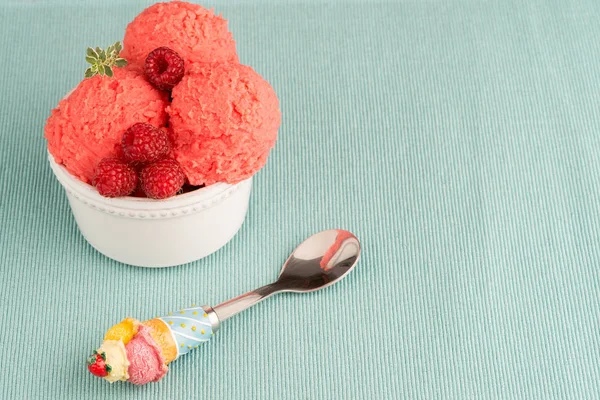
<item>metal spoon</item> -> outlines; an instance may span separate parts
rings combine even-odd
[[[119,380],[128,380],[135,384],[143,384],[160,379],[167,370],[164,364],[160,369],[143,358],[148,355],[144,352],[127,350],[135,341],[138,348],[150,340],[161,349],[161,363],[167,364],[208,341],[218,329],[221,322],[275,294],[285,292],[310,292],[330,286],[347,275],[357,263],[360,255],[360,243],[352,233],[344,230],[326,230],[313,235],[298,246],[285,263],[277,280],[273,283],[227,301],[214,307],[206,306],[185,308],[163,317],[159,317],[139,323],[139,332],[130,332],[133,328],[131,317],[112,327],[105,337],[104,343],[88,359],[88,369],[95,375],[112,382]],[[140,342],[136,342],[137,335],[141,335]],[[126,350],[128,361],[123,359]],[[153,335],[153,339],[148,339],[148,334]]]
[[[285,263],[278,278],[275,282],[222,303],[212,308],[219,322],[228,319],[234,315],[256,304],[266,298],[275,294],[285,292],[295,292],[302,293],[315,291],[329,286],[339,281],[351,271],[358,261],[360,254],[360,244],[357,238],[350,232],[338,229],[322,231],[311,236],[298,246]]]

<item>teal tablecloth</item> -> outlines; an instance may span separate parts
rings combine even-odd
[[[91,248],[79,233],[62,190],[47,166],[42,128],[55,103],[82,78],[87,45],[105,46],[122,38],[125,26],[147,2],[84,1],[10,0],[0,5],[0,175],[0,398],[124,399],[468,399],[591,399],[600,396],[600,26],[598,1],[374,1],[369,3],[325,1],[257,4],[251,0],[215,4],[229,21],[242,59],[271,81],[280,98],[283,118],[278,145],[265,169],[257,175],[248,218],[242,230],[226,248],[199,262],[171,269],[147,270],[112,262]],[[274,298],[227,322],[210,344],[176,362],[162,382],[142,387],[125,384],[110,385],[86,373],[85,359],[111,324],[130,314],[144,319],[193,303],[216,303],[271,281],[290,250],[308,234],[328,227],[343,227],[357,233],[365,247],[360,264],[348,279],[324,291],[305,296],[289,295]]]

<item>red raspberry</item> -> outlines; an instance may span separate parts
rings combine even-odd
[[[178,162],[172,159],[164,159],[155,163],[148,165],[142,169],[140,177],[141,181],[141,186],[143,190],[149,198],[162,199],[173,196],[179,192],[185,182],[185,176]]]
[[[145,61],[144,68],[144,72],[147,80],[157,88],[163,90],[170,90],[184,77],[184,62],[178,53],[167,47],[160,47],[150,52]]]
[[[105,158],[96,166],[96,172],[93,183],[101,195],[107,197],[115,197],[126,196],[132,193],[136,187],[137,183],[137,174],[134,168],[126,163],[115,158]]]
[[[121,144],[124,158],[127,161],[138,164],[150,163],[155,162],[165,157],[169,151],[169,139],[165,131],[158,129],[151,125],[146,123],[136,123],[128,129],[123,135]]]

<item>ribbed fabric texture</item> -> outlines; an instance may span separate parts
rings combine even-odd
[[[106,46],[122,38],[126,24],[149,2],[9,1],[0,5],[0,151],[0,397],[7,399],[402,399],[592,399],[600,394],[600,119],[598,110],[600,87],[600,8],[597,1],[499,1],[295,2],[258,4],[247,0],[215,5],[229,21],[242,59],[270,81],[280,97],[283,120],[277,147],[256,179],[247,221],[231,243],[214,255],[193,264],[169,269],[140,269],[113,262],[92,249],[80,235],[63,192],[47,165],[43,126],[52,108],[83,76],[86,46]],[[272,281],[289,252],[309,234],[332,226],[352,230],[363,242],[363,256],[355,271],[341,283],[315,294],[277,296],[226,322],[210,343],[174,362],[164,380],[141,388],[126,384],[109,385],[86,372],[85,358],[100,342],[106,329],[128,315],[145,319],[196,303],[214,304]]]

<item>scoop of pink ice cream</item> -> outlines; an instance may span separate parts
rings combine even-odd
[[[192,185],[208,185],[218,182],[237,183],[251,176],[264,166],[271,148],[274,146],[281,118],[277,96],[270,84],[251,68],[240,64],[199,64],[172,90],[172,104],[166,109],[170,117],[170,125],[173,131],[174,147],[173,153]]]
[[[157,381],[165,375],[168,370],[160,349],[150,334],[150,328],[144,325],[140,325],[139,329],[135,336],[131,339],[125,347],[129,364],[128,370],[129,382],[139,385]]]
[[[96,166],[102,158],[116,156],[119,144],[125,131],[135,123],[143,122],[162,127],[168,119],[164,109],[168,103],[168,95],[156,89],[137,72],[128,68],[115,68],[113,78],[98,75],[83,80],[66,99],[61,100],[47,121],[45,128],[45,135],[48,142],[48,148],[57,163],[64,165],[69,172],[84,182],[92,183]]]
[[[121,56],[138,67],[143,65],[146,58],[150,52],[159,47],[165,46],[177,52],[184,60],[186,69],[199,62],[238,62],[236,47],[232,35],[228,30],[226,20],[199,5],[175,1],[166,3],[157,3],[147,8],[132,21],[126,29]]]

